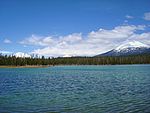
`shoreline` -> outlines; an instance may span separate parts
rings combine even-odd
[[[74,65],[29,65],[21,66],[7,65],[0,65],[0,68],[44,68],[56,66],[87,66],[85,65],[78,65],[72,64]],[[114,64],[100,65],[96,65],[92,64],[95,66],[106,66],[115,65],[113,66],[122,65],[150,65],[150,64]],[[92,66],[91,64],[90,66]]]
[[[19,66],[12,66],[14,65],[10,66],[12,65],[4,66],[5,65],[1,66],[0,67],[1,68],[44,68],[52,66],[53,65],[31,65]]]

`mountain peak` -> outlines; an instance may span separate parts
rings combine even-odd
[[[149,46],[145,44],[138,41],[130,41],[132,42],[127,42],[122,44],[115,49],[117,51],[123,50],[129,48],[149,48]]]
[[[115,49],[109,51],[105,53],[98,55],[96,56],[122,56],[133,55],[146,54],[150,54],[150,46],[149,46],[138,41],[132,41],[130,42],[126,42],[122,44]]]

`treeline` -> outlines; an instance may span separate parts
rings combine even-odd
[[[23,58],[12,56],[4,55],[0,54],[0,65],[20,66],[31,65],[107,65],[124,64],[150,64],[150,55],[143,55],[127,56],[116,56],[110,57],[112,56],[106,57],[107,56],[95,57],[69,57],[65,58],[61,57],[55,58],[46,58],[43,56],[40,58],[32,58],[34,57],[28,58]]]

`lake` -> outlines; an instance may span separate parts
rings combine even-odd
[[[84,66],[56,66],[45,68],[0,68],[0,113],[36,113],[121,113],[125,112],[140,113],[146,113],[150,112],[150,65],[113,65],[99,66],[88,65]]]

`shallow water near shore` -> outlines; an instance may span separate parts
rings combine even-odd
[[[58,66],[43,68],[0,68],[0,112],[11,113],[26,113],[31,112],[38,113],[118,113],[123,112],[142,113],[146,113],[150,112],[150,65],[112,65],[100,66],[86,65],[84,66]]]

